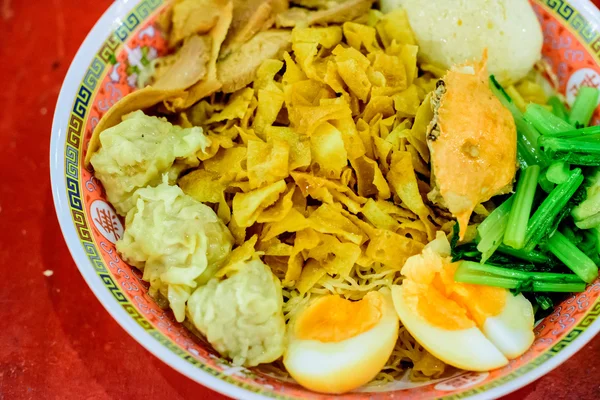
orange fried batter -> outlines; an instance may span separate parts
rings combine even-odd
[[[438,195],[442,197],[442,202],[458,220],[460,227],[460,239],[464,238],[470,217],[475,207],[495,195],[505,193],[511,189],[517,166],[516,155],[516,127],[511,113],[502,105],[489,88],[486,68],[487,52],[485,52],[482,60],[478,63],[469,63],[454,68],[442,78],[444,87],[438,89],[432,103],[434,110],[438,106],[436,115],[429,127],[428,143],[431,153],[431,159],[436,188],[430,195],[431,200],[439,201]]]

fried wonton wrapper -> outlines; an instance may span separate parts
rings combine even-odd
[[[289,147],[289,170],[292,171],[296,169],[307,167],[310,165],[312,157],[311,154],[310,139],[308,136],[299,134],[289,127],[280,127],[270,126],[265,129],[264,135],[270,140],[278,140],[287,142]]]
[[[225,199],[225,191],[227,184],[221,181],[219,175],[214,172],[198,169],[180,178],[178,184],[184,193],[203,203],[211,203],[219,205],[217,214],[225,223],[229,223],[231,215],[231,211]]]
[[[412,164],[412,158],[411,154],[405,151],[395,151],[392,156],[392,161],[390,167],[390,171],[387,178],[395,192],[402,201],[411,211],[417,214],[427,229],[429,239],[433,240],[435,236],[435,230],[432,224],[429,220],[429,211],[425,205],[419,191],[417,180]]]
[[[251,103],[254,93],[251,88],[243,88],[233,94],[224,109],[219,112],[214,114],[202,123],[205,124],[211,124],[211,123],[238,119],[242,120]]]
[[[186,95],[171,101],[165,101],[165,107],[169,110],[175,111],[178,110],[187,109],[199,100],[215,92],[221,88],[222,84],[217,75],[217,61],[222,44],[226,36],[232,20],[233,6],[231,1],[218,0],[219,6],[219,17],[217,22],[208,35],[210,39],[211,45],[210,57],[208,61],[208,69],[205,78],[195,84],[187,90]]]
[[[249,84],[254,80],[256,72],[262,63],[266,60],[280,57],[284,52],[290,48],[290,32],[281,30],[269,30],[256,34],[252,39],[245,43],[227,57],[220,61],[217,66],[218,72],[218,78],[222,85],[222,91],[226,93],[233,92]]]
[[[204,161],[203,165],[205,169],[236,181],[240,181],[247,177],[247,173],[243,165],[247,158],[247,147],[235,146],[227,149],[220,149],[215,156]]]
[[[262,231],[261,240],[269,240],[276,237],[285,232],[296,232],[307,228],[310,226],[309,222],[301,212],[294,208],[292,208],[288,213],[283,220],[278,222],[265,224]]]
[[[288,2],[280,0],[233,0],[233,16],[230,29],[222,47],[221,54],[221,58],[226,57],[236,50],[245,43],[252,39],[255,34],[263,30],[270,28],[274,23],[276,14],[285,11],[288,7]]]
[[[278,200],[280,194],[286,190],[286,186],[285,181],[281,180],[272,184],[256,190],[246,193],[237,193],[233,200],[233,217],[236,221],[236,224],[241,227],[249,227],[254,224],[262,211],[273,204]]]
[[[171,30],[169,34],[169,47],[173,48],[183,40],[193,35],[201,35],[207,33],[214,27],[218,20],[220,7],[212,0],[179,0],[174,3],[171,13]]]
[[[324,122],[317,127],[310,137],[313,171],[317,171],[324,176],[336,179],[340,177],[342,170],[347,164],[348,158],[341,132],[331,124]]]
[[[278,222],[284,219],[291,210],[294,204],[293,199],[296,189],[294,184],[288,184],[288,191],[283,195],[279,199],[276,203],[269,207],[263,210],[257,219],[257,222],[262,223],[274,222]]]
[[[187,38],[178,53],[175,61],[165,73],[160,78],[155,81],[153,86],[157,89],[162,90],[183,90],[190,87],[205,77],[207,73],[207,67],[211,46],[211,41],[210,37],[194,35]]]
[[[305,260],[302,252],[313,249],[320,244],[321,239],[318,233],[312,229],[307,227],[297,231],[292,252],[289,258],[288,265],[284,281],[283,280],[284,285],[290,285],[300,278],[303,265],[304,265]]]
[[[288,142],[276,139],[266,143],[256,140],[249,140],[247,150],[247,161],[248,175],[251,188],[257,188],[285,178],[289,175],[289,152],[290,148]]]
[[[339,209],[328,204],[323,204],[313,212],[308,219],[311,227],[315,230],[322,233],[327,233],[335,235],[342,239],[358,245],[362,244],[366,239],[364,233],[354,224],[340,213]]]
[[[332,23],[342,23],[356,18],[368,12],[374,0],[347,0],[328,8],[315,11],[308,10],[304,8],[293,7],[286,11],[276,16],[276,25],[280,27],[293,27],[299,25],[312,25]]]
[[[422,251],[424,245],[419,242],[388,230],[377,230],[374,236],[370,240],[365,254],[374,261],[393,268],[400,269],[404,264],[407,258],[413,255],[418,254]]]
[[[308,258],[317,260],[325,271],[331,275],[339,275],[343,277],[348,276],[361,253],[361,248],[357,245],[353,243],[342,242],[334,236],[325,234],[319,234],[319,245],[313,248],[308,251]]]

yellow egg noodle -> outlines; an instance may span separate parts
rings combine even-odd
[[[434,113],[436,83],[447,71],[422,60],[405,11],[399,8],[386,14],[372,8],[372,0],[355,0],[322,6],[319,1],[297,1],[293,8],[285,1],[177,0],[161,21],[173,53],[156,61],[144,75],[144,88],[124,98],[106,114],[94,132],[86,158],[105,187],[108,198],[126,221],[126,233],[116,247],[126,261],[142,270],[158,303],[170,305],[176,319],[202,334],[222,354],[240,365],[257,366],[272,374],[288,375],[280,358],[290,344],[285,330],[296,332],[299,342],[316,336],[321,315],[312,305],[332,294],[354,302],[340,305],[380,319],[386,314],[376,305],[386,301],[390,287],[403,284],[406,259],[419,255],[440,231],[451,236],[454,220],[443,204],[430,201],[436,189],[427,139]],[[410,367],[410,379],[420,381],[452,374],[453,368],[431,354],[400,324],[389,359],[369,384],[377,385],[400,379]],[[544,104],[547,100],[534,72],[508,88],[519,107],[531,101]],[[469,226],[460,231],[468,242],[476,226],[494,207],[492,202],[477,204]],[[366,316],[356,334],[381,327]],[[347,335],[328,332],[323,342],[348,340]],[[339,392],[350,389],[317,386],[315,390]],[[312,311],[315,322],[299,323]],[[307,324],[318,327],[312,332],[300,334]]]

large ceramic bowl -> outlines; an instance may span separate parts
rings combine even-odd
[[[323,399],[329,397],[310,392],[291,381],[285,381],[259,370],[236,367],[220,357],[207,343],[195,337],[175,321],[171,313],[161,310],[147,294],[148,285],[142,281],[140,273],[120,259],[113,246],[123,232],[123,225],[107,201],[99,183],[82,163],[91,133],[100,118],[115,102],[134,89],[138,67],[144,60],[150,60],[165,53],[165,41],[155,24],[157,17],[166,6],[166,0],[117,0],[97,23],[80,48],[64,81],[55,113],[51,144],[51,179],[56,210],[65,239],[78,268],[92,290],[107,310],[130,335],[161,360],[195,381],[234,398],[254,399],[267,398],[292,399],[296,398]],[[340,396],[347,399],[385,399],[394,397],[495,398],[517,389],[553,369],[581,348],[600,330],[600,281],[596,281],[585,292],[569,297],[535,328],[536,340],[528,352],[501,369],[483,373],[463,373],[455,377],[414,385],[406,379],[383,388],[368,389]],[[580,85],[600,86],[600,13],[588,0],[534,0],[533,5],[541,23],[545,38],[542,52],[560,80],[560,89],[571,103]],[[594,125],[600,122],[600,112],[594,116]]]

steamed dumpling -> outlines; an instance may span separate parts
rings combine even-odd
[[[210,141],[199,127],[188,128],[184,129],[160,118],[147,116],[141,111],[136,111],[123,117],[123,122],[102,132],[100,136],[101,147],[90,159],[95,171],[95,176],[103,183],[108,199],[120,215],[125,215],[135,204],[131,197],[136,190],[148,186],[154,186],[160,183],[163,174],[168,174],[169,183],[174,184],[180,173],[184,170],[200,164],[195,154],[210,145]]]
[[[419,56],[425,61],[446,69],[454,65],[478,59],[487,47],[489,53],[489,71],[503,84],[514,82],[524,77],[533,66],[541,57],[543,37],[539,22],[528,0],[522,0],[380,0],[383,13],[401,7],[406,10],[419,47]]]
[[[235,365],[253,366],[274,361],[283,355],[285,347],[286,328],[282,308],[283,304],[280,280],[273,275],[269,267],[256,257],[248,261],[240,261],[226,267],[230,276],[223,280],[213,279],[203,286],[195,290],[188,301],[188,315],[194,325],[207,339],[220,354],[231,359]]]
[[[177,186],[170,186],[165,182],[155,187],[149,187],[137,190],[132,198],[134,206],[128,213],[126,219],[126,228],[122,239],[117,242],[117,250],[127,262],[143,270],[143,280],[150,282],[150,293],[155,294],[159,292],[167,299],[178,321],[183,321],[185,317],[185,303],[195,287],[208,281],[224,262],[231,250],[233,243],[233,236],[212,209],[188,196]]]

